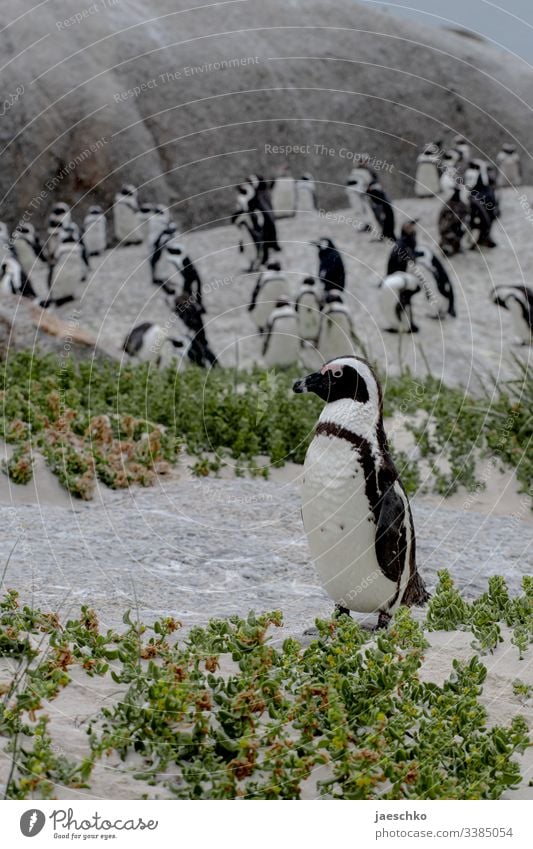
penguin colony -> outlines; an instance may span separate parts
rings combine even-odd
[[[294,393],[315,393],[325,402],[304,462],[303,522],[321,581],[334,601],[339,614],[378,612],[378,627],[386,626],[397,606],[423,604],[429,597],[417,569],[415,535],[409,502],[390,455],[383,427],[382,394],[376,375],[361,353],[353,317],[345,300],[347,277],[342,254],[327,234],[308,242],[317,250],[315,275],[302,275],[295,294],[282,263],[283,252],[291,249],[278,239],[278,220],[301,215],[317,224],[317,183],[309,172],[295,179],[285,170],[275,181],[254,173],[239,183],[231,216],[238,253],[245,262],[244,273],[256,275],[247,309],[261,342],[263,365],[274,368],[292,368],[310,348],[317,351],[324,366],[294,383]],[[43,242],[32,224],[22,221],[11,235],[0,221],[0,294],[30,298],[46,309],[57,309],[80,297],[91,272],[91,258],[102,256],[111,245],[119,249],[142,244],[149,267],[149,282],[180,322],[181,332],[170,334],[155,322],[145,321],[131,328],[122,345],[126,356],[161,366],[165,352],[180,363],[212,368],[218,362],[206,335],[201,276],[168,209],[161,204],[141,202],[134,185],[126,184],[116,193],[112,207],[113,241],[108,232],[108,217],[102,206],[90,205],[79,228],[67,203],[59,202],[51,208]],[[402,222],[398,234],[393,202],[366,154],[359,157],[346,182],[346,193],[360,231],[384,246],[384,274],[379,286],[381,329],[393,333],[418,333],[420,315],[442,322],[456,317],[455,296],[445,257],[474,248],[496,248],[490,229],[500,213],[499,193],[521,182],[519,154],[511,143],[504,144],[493,165],[473,155],[468,141],[457,136],[447,148],[439,141],[426,145],[416,161],[414,192],[418,198],[437,196],[442,200],[438,219],[439,249],[418,242],[416,218]],[[495,286],[491,301],[511,314],[518,342],[530,346],[533,333],[533,292],[528,286],[505,283]],[[31,281],[34,268],[42,262],[47,269],[47,297],[38,299]]]

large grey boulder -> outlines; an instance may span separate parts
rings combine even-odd
[[[83,6],[52,0],[34,7],[34,0],[4,0],[1,12],[4,115],[0,124],[0,217],[12,221],[24,214],[38,225],[58,196],[76,202],[78,219],[90,202],[110,203],[117,187],[125,180],[138,184],[144,197],[174,204],[176,218],[194,225],[223,220],[232,207],[231,186],[252,170],[272,176],[286,163],[296,175],[309,170],[319,179],[320,202],[327,206],[345,202],[343,185],[351,166],[350,153],[365,151],[386,162],[382,169],[383,183],[396,196],[412,193],[415,158],[420,146],[436,138],[463,132],[485,157],[493,158],[503,139],[512,137],[522,150],[526,179],[533,177],[528,150],[533,127],[530,108],[533,74],[527,63],[459,32],[427,28],[350,0],[239,0],[203,5],[197,0],[128,1],[96,0]],[[287,155],[272,148],[296,145],[305,152]]]

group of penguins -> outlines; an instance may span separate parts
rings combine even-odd
[[[115,238],[121,246],[146,244],[152,283],[160,288],[170,309],[182,322],[184,332],[176,337],[170,337],[156,324],[145,322],[133,328],[124,341],[123,348],[126,353],[140,360],[161,362],[164,344],[170,344],[174,352],[199,366],[215,365],[216,359],[208,344],[204,326],[201,281],[196,269],[177,237],[177,228],[165,207],[157,204],[139,204],[136,187],[126,184],[116,195],[112,209]],[[58,307],[78,299],[91,269],[90,258],[102,255],[110,245],[106,216],[101,206],[90,206],[80,228],[73,220],[71,210],[67,203],[57,202],[48,217],[46,240],[42,242],[31,223],[23,220],[19,223],[10,237],[7,226],[0,221],[0,292],[29,298],[43,308]],[[30,276],[41,262],[47,267],[47,292],[45,297],[38,297]]]
[[[505,144],[497,158],[497,167],[471,156],[469,144],[458,136],[446,150],[439,141],[427,146],[416,160],[415,193],[418,197],[439,195],[443,200],[439,217],[440,253],[417,243],[416,218],[404,223],[397,239],[394,206],[367,157],[361,154],[347,181],[346,191],[360,231],[372,234],[390,248],[384,276],[378,287],[383,331],[416,333],[419,329],[413,318],[413,299],[420,293],[432,318],[442,320],[456,316],[454,289],[445,267],[445,257],[475,245],[495,247],[489,230],[499,214],[498,190],[505,185],[519,185],[521,178],[519,157],[512,144]],[[314,347],[325,362],[344,350],[355,349],[357,340],[350,311],[344,301],[346,276],[342,255],[330,237],[311,242],[318,250],[317,276],[304,278],[297,293],[291,297],[287,276],[282,272],[277,227],[278,219],[318,210],[316,183],[308,172],[296,180],[288,177],[270,181],[254,173],[239,184],[231,221],[237,230],[237,248],[248,259],[246,273],[258,273],[248,309],[261,337],[263,360],[268,367],[287,367],[300,360],[304,347]],[[146,245],[152,284],[159,288],[172,314],[180,320],[182,332],[171,336],[159,325],[148,321],[133,327],[122,344],[128,356],[160,365],[164,347],[169,344],[173,355],[204,367],[216,365],[217,359],[206,338],[201,277],[178,236],[177,227],[164,205],[140,202],[136,188],[126,183],[115,196],[112,208],[114,236],[118,246]],[[79,228],[67,204],[59,201],[50,212],[44,244],[29,221],[22,220],[10,237],[7,227],[0,221],[0,292],[30,297],[42,307],[61,306],[80,297],[80,285],[88,278],[91,257],[102,255],[110,245],[106,215],[100,206],[90,206]],[[533,331],[533,291],[525,286],[496,286],[493,295],[494,303],[511,311],[520,343],[530,344]],[[30,277],[37,264],[47,264],[47,296],[38,298]]]

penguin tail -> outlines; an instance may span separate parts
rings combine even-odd
[[[401,603],[407,606],[423,606],[431,597],[429,593],[426,589],[425,585],[420,575],[416,569],[408,581]]]

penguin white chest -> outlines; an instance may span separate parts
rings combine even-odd
[[[311,553],[323,587],[337,604],[352,610],[368,613],[381,609],[396,593],[396,583],[385,577],[378,564],[375,549],[376,523],[366,491],[365,477],[358,448],[347,440],[327,435],[316,435],[308,450],[304,466],[304,481],[302,489],[302,515]]]

